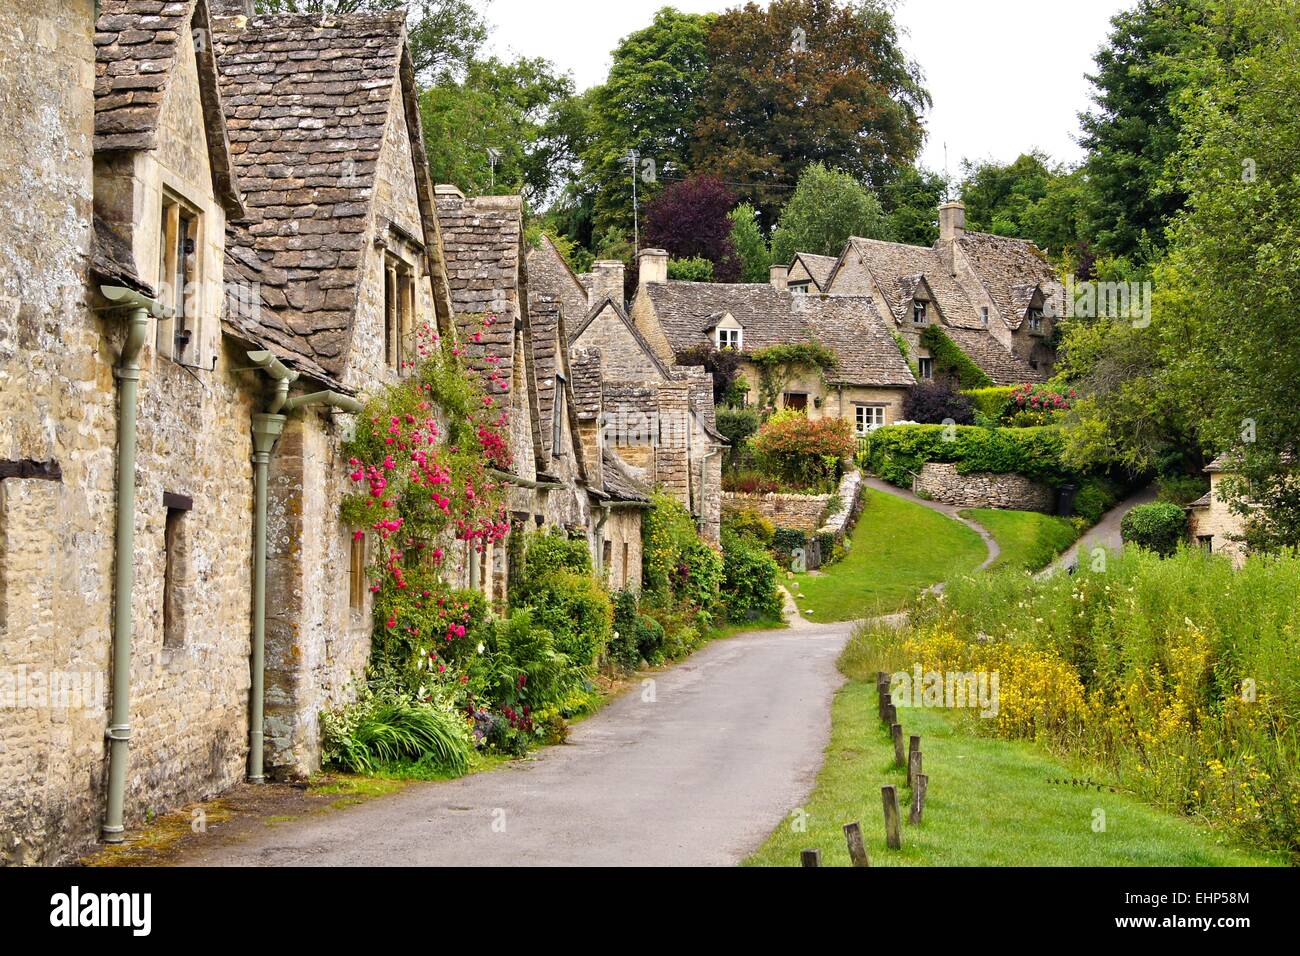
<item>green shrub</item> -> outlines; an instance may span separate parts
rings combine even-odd
[[[668,278],[672,281],[709,282],[714,281],[714,265],[712,261],[700,256],[684,258],[671,258],[668,262]]]
[[[1169,556],[1176,552],[1180,543],[1185,540],[1187,532],[1187,517],[1183,508],[1170,502],[1155,502],[1148,504],[1138,505],[1125,514],[1121,524],[1121,531],[1124,541],[1152,551],[1163,556]]]
[[[518,599],[525,601],[532,582],[541,580],[551,572],[561,570],[581,574],[592,574],[592,564],[590,552],[587,542],[580,538],[571,538],[559,528],[552,528],[545,532],[539,532],[528,536],[525,550],[523,587],[517,594]]]
[[[737,623],[756,620],[780,620],[783,605],[777,587],[779,568],[773,557],[751,539],[725,532],[722,539],[724,572],[723,595],[728,620]]]
[[[1083,479],[1078,483],[1073,505],[1075,514],[1085,526],[1091,526],[1100,521],[1104,514],[1116,505],[1121,498],[1123,489],[1116,483],[1105,477],[1094,476]]]
[[[784,411],[774,414],[766,420],[750,443],[763,469],[770,474],[798,486],[817,487],[836,480],[840,461],[850,459],[857,447],[848,420],[836,417],[812,419],[798,411]]]
[[[643,544],[643,572],[645,588],[654,602],[663,605],[683,603],[702,615],[705,628],[719,602],[722,577],[721,556],[698,537],[693,518],[682,503],[667,494],[657,492],[652,495],[652,507],[643,514],[642,528]]]
[[[1003,423],[1004,416],[1008,412],[1015,386],[989,386],[989,387],[969,389],[963,393],[971,398],[976,415],[976,424],[987,427],[992,427]]]
[[[465,721],[449,707],[434,703],[421,703],[402,698],[386,698],[366,693],[357,703],[340,711],[322,713],[323,755],[326,763],[356,773],[372,773],[386,765],[408,761],[422,764],[451,775],[460,775],[468,770],[471,746]]]
[[[566,570],[549,572],[530,589],[529,606],[534,624],[550,631],[554,636],[555,648],[579,666],[591,666],[604,651],[611,632],[613,613],[609,596],[600,583],[590,575]]]
[[[894,425],[878,429],[872,434],[867,459],[869,469],[885,480],[903,487],[910,487],[913,475],[927,462],[955,463],[960,473],[985,472],[1022,474],[1034,480],[1057,486],[1071,477],[1061,464],[1062,437],[1057,428],[984,428],[969,426],[918,425]]]
[[[799,529],[777,527],[772,540],[771,548],[782,567],[789,567],[793,554],[798,550],[807,548],[808,542],[808,533]]]
[[[724,534],[729,532],[743,538],[747,538],[765,548],[771,545],[776,528],[772,521],[754,509],[748,508],[725,512],[722,521],[722,529]]]

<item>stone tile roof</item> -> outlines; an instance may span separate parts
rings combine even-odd
[[[519,196],[497,196],[468,199],[439,187],[436,203],[452,304],[462,349],[471,366],[481,372],[490,393],[508,393],[510,383],[492,375],[493,369],[510,370],[514,362],[514,326],[521,280],[522,252],[522,206]],[[492,325],[483,328],[483,316],[493,316]],[[481,341],[473,341],[474,332],[481,332]],[[497,357],[495,364],[488,362],[488,356]]]
[[[612,450],[606,449],[602,455],[604,492],[613,500],[618,501],[646,503],[650,502],[650,489],[631,475],[622,459]]]
[[[838,261],[837,257],[819,255],[807,253],[798,253],[795,258],[796,262],[801,260],[819,291],[825,291]]]
[[[90,266],[92,273],[108,284],[129,288],[152,298],[155,294],[153,289],[140,278],[131,244],[97,214],[93,215],[93,234],[90,255]]]
[[[216,67],[211,44],[206,41],[213,31],[206,0],[101,0],[95,34],[96,62],[94,150],[99,151],[156,149],[163,101],[168,90],[181,49],[181,36],[194,30],[200,91],[215,193],[230,216],[238,219],[246,214],[242,198],[234,183],[224,114],[221,107]]]
[[[597,348],[571,350],[570,356],[571,384],[577,413],[580,420],[589,421],[598,418],[601,410],[602,387],[601,354]]]
[[[351,338],[377,163],[381,152],[394,84],[400,81],[405,40],[405,14],[396,12],[337,15],[269,15],[247,20],[218,20],[213,36],[236,174],[246,197],[251,225],[240,237],[260,264],[264,298],[301,353],[332,374],[341,375]]]
[[[836,353],[840,365],[827,378],[831,383],[905,387],[915,381],[881,316],[869,297],[780,292],[768,284],[732,284],[671,281],[664,283],[648,283],[644,288],[674,352],[681,352],[710,340],[707,333],[726,312],[744,327],[744,348],[749,354],[772,345],[820,342]]]
[[[986,331],[981,331],[941,326],[941,330],[997,385],[1009,385],[1029,382],[1042,383],[1048,379],[1044,373],[1031,367],[1027,362],[1012,354]]]
[[[885,303],[898,323],[910,322],[912,295],[922,276],[931,291],[946,324],[971,329],[983,329],[979,315],[934,248],[854,237],[850,239],[843,257],[856,254],[875,278],[885,299]],[[867,290],[851,289],[854,294],[864,294]]]
[[[964,232],[958,240],[959,247],[995,303],[1003,319],[1011,329],[1018,329],[1023,322],[1034,291],[1041,285],[1048,296],[1054,295],[1059,285],[1059,278],[1040,250],[1030,241],[975,232]]]
[[[527,270],[529,291],[557,297],[561,304],[568,326],[572,330],[587,316],[589,308],[587,289],[565,261],[549,236],[543,234],[537,244],[527,252]]]
[[[540,446],[537,452],[541,461],[549,461],[552,454],[552,421],[555,399],[556,375],[562,363],[560,336],[561,320],[559,300],[549,296],[539,295],[530,298],[529,311],[531,345],[538,416]]]

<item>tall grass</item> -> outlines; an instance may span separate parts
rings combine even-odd
[[[1300,558],[1254,557],[1238,572],[1224,559],[1189,548],[1166,560],[1142,551],[1111,558],[1101,570],[1082,562],[1078,573],[1037,581],[1015,574],[982,575],[954,581],[943,596],[921,598],[905,631],[869,627],[856,635],[853,660],[866,670],[997,670],[1000,678],[1000,707],[996,719],[970,721],[973,732],[1034,739],[1108,771],[1119,784],[1164,808],[1206,819],[1257,845],[1300,854]]]
[[[453,712],[437,705],[372,698],[359,704],[349,713],[326,723],[326,755],[332,764],[357,773],[373,773],[387,765],[408,761],[424,763],[453,775],[462,775],[468,770],[471,747],[463,721]]]

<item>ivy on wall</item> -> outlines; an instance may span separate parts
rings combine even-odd
[[[987,374],[974,363],[937,325],[930,325],[921,333],[920,342],[930,353],[933,360],[935,375],[951,375],[956,378],[961,389],[972,389],[989,387],[994,384]]]
[[[760,403],[765,407],[774,408],[786,387],[800,369],[814,369],[824,384],[826,373],[834,370],[838,363],[837,357],[831,350],[819,343],[776,344],[756,351],[749,358],[759,372]]]

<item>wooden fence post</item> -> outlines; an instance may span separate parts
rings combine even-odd
[[[918,773],[915,779],[915,784],[912,791],[912,800],[909,818],[909,824],[917,824],[921,822],[928,785],[928,775]]]
[[[896,722],[891,724],[891,732],[893,740],[895,755],[895,766],[902,767],[906,766],[906,759],[904,751],[902,725]]]
[[[892,785],[886,785],[881,787],[887,842],[887,846],[891,849],[901,849],[900,814],[896,788]]]
[[[821,863],[820,849],[806,849],[800,852],[801,866],[806,867],[819,867]]]
[[[922,774],[922,753],[919,749],[913,751],[909,754],[908,771],[908,785],[910,789],[915,790],[917,778]]]
[[[845,835],[849,854],[854,867],[870,867],[870,858],[864,842],[860,827],[857,822],[845,824],[843,828]]]

